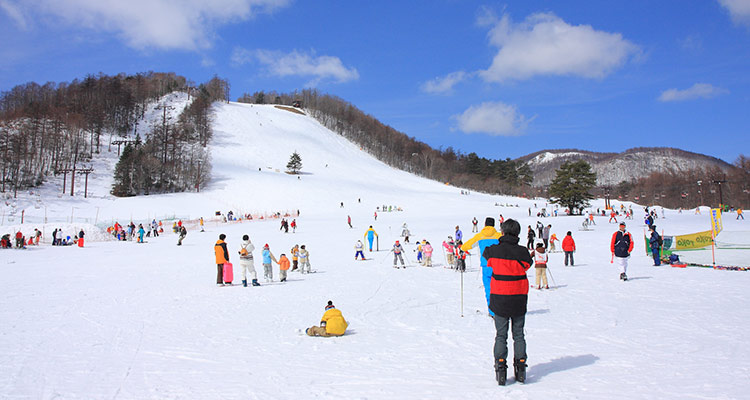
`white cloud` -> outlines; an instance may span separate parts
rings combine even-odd
[[[8,0],[0,0],[0,10],[4,11],[21,29],[26,30],[27,26],[26,20],[23,14],[19,8],[13,3]]]
[[[662,92],[658,99],[658,100],[663,102],[682,101],[700,99],[708,99],[729,93],[728,90],[704,83],[695,83],[692,87],[683,90],[675,89],[669,89]]]
[[[291,0],[126,0],[31,0],[25,3],[26,9],[58,17],[71,26],[115,33],[130,47],[138,49],[152,48],[166,49],[196,50],[211,47],[215,28],[226,23],[248,20],[260,12],[270,12],[280,7],[286,6]]]
[[[467,74],[463,71],[458,71],[449,74],[443,77],[438,77],[425,83],[421,86],[421,90],[427,93],[438,94],[447,93],[451,91],[455,85],[463,81],[467,78]]]
[[[465,133],[483,133],[495,136],[517,136],[522,135],[528,125],[534,118],[528,119],[523,115],[519,114],[515,106],[506,104],[501,102],[487,102],[477,106],[472,106],[461,114],[452,116],[458,123],[458,129]]]
[[[750,0],[719,0],[719,3],[728,10],[733,20],[737,23],[741,23],[745,24],[750,25]]]
[[[639,52],[639,47],[624,39],[621,34],[598,31],[587,25],[570,25],[552,13],[540,13],[531,15],[522,23],[514,24],[507,15],[503,16],[489,33],[490,43],[499,48],[491,66],[479,74],[488,82],[499,82],[511,79],[527,79],[537,75],[569,75],[590,78],[602,78],[624,63],[632,56]]]
[[[295,50],[288,53],[277,51],[259,49],[254,51],[241,48],[236,48],[231,57],[232,63],[237,66],[253,62],[257,62],[264,66],[270,75],[282,77],[292,76],[309,77],[313,79],[305,86],[315,86],[323,79],[332,79],[337,82],[341,83],[359,79],[359,73],[354,67],[347,68],[338,57],[330,56],[317,56],[313,51],[309,54]]]

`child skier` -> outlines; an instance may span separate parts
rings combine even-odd
[[[417,256],[416,254],[416,259],[419,264],[423,264],[422,259],[423,259],[422,254],[422,249],[424,240],[421,242],[417,241],[417,246],[415,252],[416,250]]]
[[[465,272],[466,268],[465,262],[467,254],[464,250],[461,249],[463,242],[459,240],[456,244],[454,257],[456,258],[456,270],[461,272]]]
[[[451,236],[448,236],[448,240],[443,242],[442,244],[448,265],[452,270],[455,266],[454,256],[455,248],[455,244]]]
[[[559,240],[556,235],[556,234],[552,233],[550,239],[550,250],[549,252],[551,253],[556,251],[556,246],[555,242]]]
[[[400,261],[402,269],[403,268],[405,268],[404,261],[402,256],[403,248],[399,242],[400,241],[396,240],[392,250],[394,257],[393,267],[395,268],[399,268],[397,265],[397,261]]]
[[[537,243],[535,250],[531,254],[534,261],[535,266],[536,278],[536,285],[538,290],[542,290],[542,283],[545,289],[549,289],[546,272],[547,264],[548,260],[548,256],[545,251],[543,243]]]
[[[363,261],[364,259],[365,261],[365,257],[363,253],[364,247],[363,243],[362,243],[359,239],[355,245],[355,261],[358,260],[358,257],[361,256]]]
[[[271,252],[268,244],[265,244],[263,248],[262,257],[263,257],[264,275],[266,282],[271,282],[273,277],[272,268],[272,262],[279,263],[275,257]]]
[[[292,271],[297,270],[298,268],[299,249],[299,245],[295,244],[293,248],[291,249],[292,261]]]
[[[309,257],[309,253],[306,249],[306,245],[301,245],[300,249],[299,254],[300,267],[301,273],[310,273],[311,271],[310,261]]]
[[[429,242],[425,240],[425,243],[422,248],[422,249],[424,256],[424,266],[428,267],[432,267],[432,257],[433,249]]]
[[[242,279],[243,287],[247,287],[247,273],[249,272],[252,282],[252,286],[261,286],[257,281],[257,274],[254,265],[254,260],[252,252],[255,248],[251,242],[248,235],[243,235],[242,239],[243,239],[239,252],[240,258],[240,266],[242,270]]]
[[[287,258],[285,254],[281,254],[278,263],[280,267],[280,282],[285,282],[287,278],[287,271],[289,270],[290,266],[290,262],[288,258]]]

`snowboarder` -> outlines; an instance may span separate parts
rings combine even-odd
[[[238,251],[240,259],[240,266],[242,270],[242,279],[243,287],[247,287],[247,277],[248,271],[251,278],[252,286],[261,286],[257,281],[257,274],[254,265],[254,258],[252,253],[255,248],[247,234],[242,237],[243,241],[241,244],[240,250]]]
[[[177,244],[179,246],[181,246],[183,241],[187,234],[187,230],[185,226],[184,225],[180,228],[180,232]]]
[[[301,245],[299,250],[300,272],[303,273],[311,273],[311,267],[310,262],[309,253],[305,245]]]
[[[649,240],[649,245],[654,262],[654,266],[660,266],[661,264],[660,254],[660,250],[662,243],[662,237],[658,233],[656,229],[656,225],[652,225],[649,227],[651,234]]]
[[[394,257],[393,267],[395,268],[399,268],[397,265],[397,261],[400,261],[401,265],[402,268],[406,268],[405,267],[404,261],[402,255],[403,251],[403,247],[401,245],[398,240],[396,240],[392,250]]]
[[[229,257],[226,242],[223,240],[227,238],[225,234],[220,234],[219,239],[214,246],[216,263],[217,265],[217,276],[216,283],[220,286],[224,286],[223,275],[223,268],[225,263],[229,263]]]
[[[498,384],[504,386],[506,382],[508,350],[507,346],[508,328],[510,324],[514,343],[514,373],[516,381],[524,383],[526,374],[526,343],[524,334],[525,316],[527,309],[529,283],[525,272],[531,267],[533,261],[527,249],[519,245],[520,224],[512,219],[508,219],[501,225],[502,235],[497,243],[488,247],[481,253],[492,270],[490,309],[494,314],[494,319],[496,330],[496,336],[494,346],[494,367]]]
[[[483,255],[486,248],[491,245],[498,244],[497,240],[503,235],[495,229],[495,220],[491,217],[487,217],[485,220],[485,225],[482,230],[466,242],[461,245],[461,251],[469,252],[472,247],[478,244],[480,257],[480,264],[482,272],[482,278],[486,299],[487,305],[489,308],[490,300],[490,288],[492,272],[492,268],[488,265],[487,260]],[[492,311],[490,311],[490,315],[492,315]]]
[[[320,336],[324,337],[339,336],[343,336],[348,325],[341,312],[333,305],[332,301],[329,300],[325,308],[325,313],[321,319],[320,326],[314,326],[306,329],[306,334],[310,336]]]
[[[548,259],[548,255],[546,254],[545,249],[542,243],[540,241],[532,253],[532,257],[534,261],[536,280],[536,286],[538,290],[541,290],[543,285],[545,289],[549,289],[546,271]]]
[[[574,259],[573,254],[576,249],[575,241],[572,237],[572,232],[568,231],[565,237],[562,242],[562,249],[565,254],[565,258],[564,265],[567,266],[570,261],[570,266],[574,266]]]
[[[620,279],[627,282],[627,264],[634,245],[631,234],[626,231],[626,225],[624,222],[620,222],[619,226],[619,230],[615,232],[612,236],[610,248],[611,249],[613,263],[615,260],[621,271]]]
[[[472,233],[474,233],[478,232],[478,221],[475,216],[472,221]]]
[[[358,260],[358,257],[361,256],[363,261],[364,259],[365,261],[365,257],[363,253],[364,247],[363,243],[362,243],[359,239],[355,245],[355,261]]]
[[[281,253],[278,263],[280,267],[280,282],[285,282],[287,278],[287,273],[289,269],[290,265],[290,262],[286,255]]]
[[[372,249],[374,238],[378,236],[378,235],[371,225],[370,225],[368,230],[366,231],[364,236],[366,237],[369,244],[369,251],[372,252]]]
[[[278,264],[277,260],[275,257],[271,252],[268,244],[266,243],[263,248],[262,255],[262,262],[264,269],[264,277],[266,282],[271,282],[273,277],[272,261]]]

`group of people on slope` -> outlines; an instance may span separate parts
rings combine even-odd
[[[311,273],[309,252],[304,245],[295,244],[291,251],[292,261],[283,252],[277,259],[271,251],[268,243],[262,247],[261,260],[264,271],[264,278],[266,282],[273,282],[273,262],[279,266],[279,282],[286,282],[289,270],[295,271],[299,269],[301,273]],[[239,263],[242,273],[242,283],[244,287],[248,287],[248,274],[250,278],[250,286],[260,286],[255,268],[253,252],[255,248],[248,235],[244,234],[238,251],[239,257]],[[220,286],[231,285],[233,280],[233,265],[229,260],[229,252],[227,246],[225,234],[220,234],[214,248],[217,267],[217,276],[216,283]]]

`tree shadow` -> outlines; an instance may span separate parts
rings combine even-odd
[[[542,364],[532,365],[527,374],[526,382],[533,382],[540,381],[545,376],[552,373],[573,369],[593,364],[600,358],[591,354],[586,354],[588,355],[568,356],[558,358]]]

